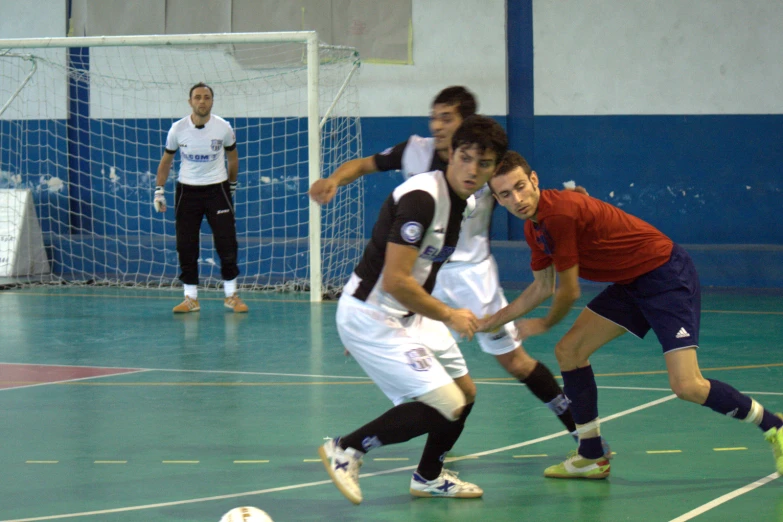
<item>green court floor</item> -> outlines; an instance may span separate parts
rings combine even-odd
[[[412,499],[408,492],[409,477],[424,445],[423,438],[373,451],[365,459],[361,481],[365,501],[358,507],[349,503],[329,481],[316,452],[324,437],[345,434],[391,407],[389,402],[343,351],[334,324],[335,302],[311,304],[306,295],[244,294],[251,313],[239,316],[224,309],[218,292],[201,291],[202,312],[175,317],[170,311],[182,296],[179,291],[43,286],[0,291],[0,520],[191,521],[215,522],[230,508],[248,504],[266,510],[275,521],[617,521],[783,521],[783,482],[775,472],[771,452],[757,428],[675,399],[670,391],[659,346],[652,334],[642,341],[627,335],[612,342],[591,358],[598,381],[602,431],[616,453],[607,481],[571,481],[544,479],[542,469],[562,459],[575,446],[552,413],[470,341],[461,345],[478,386],[478,401],[448,465],[486,490],[480,500]],[[700,359],[706,377],[727,381],[774,411],[783,411],[783,292],[704,291]],[[576,310],[559,328],[526,344],[528,351],[558,373],[552,347],[576,316]]]

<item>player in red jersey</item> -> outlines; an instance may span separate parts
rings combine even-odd
[[[605,202],[571,191],[539,190],[537,175],[519,154],[509,151],[489,183],[498,202],[516,217],[525,220],[525,238],[531,249],[531,264],[534,280],[513,302],[481,323],[480,330],[491,330],[528,313],[554,294],[552,305],[546,317],[523,319],[516,323],[522,339],[544,333],[564,318],[580,295],[579,277],[592,281],[612,283],[590,302],[556,346],[555,351],[580,438],[578,452],[561,463],[546,469],[545,477],[605,479],[611,468],[601,449],[596,383],[588,358],[603,345],[627,332],[641,338],[652,328],[662,346],[672,389],[680,399],[706,406],[717,412],[758,425],[772,446],[778,472],[783,473],[783,417],[773,415],[756,401],[723,382],[702,377],[697,360],[700,313],[700,285],[695,267],[688,253],[651,225]],[[555,291],[555,275],[559,281]]]

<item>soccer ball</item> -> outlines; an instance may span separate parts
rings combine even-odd
[[[221,518],[220,522],[273,522],[270,516],[264,511],[254,507],[237,507],[228,512]]]

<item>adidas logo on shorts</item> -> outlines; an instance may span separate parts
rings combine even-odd
[[[685,329],[681,327],[677,333],[675,337],[678,339],[689,337],[690,337],[690,335]]]

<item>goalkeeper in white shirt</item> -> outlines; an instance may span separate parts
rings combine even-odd
[[[412,135],[407,140],[374,155],[349,161],[341,165],[327,178],[317,180],[310,188],[310,197],[319,204],[327,204],[335,195],[338,187],[348,184],[364,175],[379,171],[401,170],[406,179],[418,174],[435,170],[445,171],[448,160],[448,147],[453,135],[464,119],[476,113],[477,103],[472,93],[463,86],[453,86],[442,90],[432,102],[429,125],[432,136],[428,138]],[[490,316],[507,304],[499,279],[497,265],[490,251],[489,236],[490,224],[495,202],[489,187],[485,185],[474,193],[476,206],[462,222],[462,231],[455,251],[439,271],[432,296],[452,307],[469,309],[479,318]],[[535,396],[549,408],[576,439],[576,427],[569,408],[569,402],[549,369],[526,352],[517,338],[517,330],[514,323],[509,323],[492,332],[475,334],[482,351],[494,356],[507,372],[526,385]],[[611,455],[609,448],[605,445],[606,454]]]
[[[172,309],[174,313],[199,312],[198,291],[198,262],[200,246],[200,227],[205,215],[213,233],[215,248],[220,259],[226,307],[237,313],[247,312],[249,307],[237,296],[237,279],[239,272],[237,261],[238,247],[235,224],[234,194],[236,189],[239,163],[235,136],[231,125],[224,119],[211,113],[214,97],[212,87],[199,82],[190,89],[188,104],[192,107],[192,114],[175,122],[168,133],[164,152],[157,171],[156,186],[153,203],[157,212],[166,212],[165,186],[176,152],[180,150],[181,164],[176,184],[175,199],[176,244],[181,270],[180,279],[184,286],[184,301]]]

